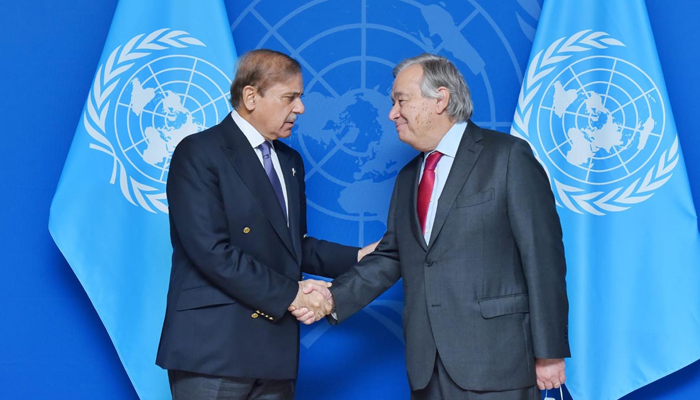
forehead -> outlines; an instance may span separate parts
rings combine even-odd
[[[287,78],[273,84],[269,87],[268,91],[279,92],[279,93],[288,92],[294,92],[301,93],[303,90],[303,79],[301,74],[297,74],[287,77]]]
[[[394,81],[392,92],[393,95],[404,94],[413,94],[420,91],[420,84],[422,79],[423,71],[422,66],[416,64],[405,68],[397,75]]]

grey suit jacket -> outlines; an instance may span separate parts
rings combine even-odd
[[[367,256],[347,273],[336,279],[331,290],[335,299],[337,322],[344,320],[369,303],[402,277],[405,294],[403,321],[409,382],[412,390],[423,389],[430,381],[437,352],[452,379],[462,388],[477,391],[500,391],[530,386],[536,384],[534,358],[562,358],[570,356],[568,341],[568,306],[565,277],[566,271],[561,227],[547,177],[525,141],[503,133],[482,129],[470,121],[463,136],[452,167],[439,201],[430,243],[425,243],[415,210],[422,154],[409,162],[398,175],[392,196],[386,232],[375,252]]]

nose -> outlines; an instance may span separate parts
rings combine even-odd
[[[297,102],[296,103],[294,107],[293,112],[297,114],[303,114],[305,110],[305,107],[300,97],[295,100]]]
[[[398,102],[394,104],[391,109],[388,116],[390,120],[395,121],[400,117],[400,113],[398,109]]]

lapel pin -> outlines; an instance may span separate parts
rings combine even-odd
[[[296,171],[295,168],[292,168],[292,175],[295,176],[296,175]]]

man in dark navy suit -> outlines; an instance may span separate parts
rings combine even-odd
[[[302,101],[303,84],[300,64],[284,54],[268,50],[255,50],[241,57],[231,91],[232,113],[216,126],[185,138],[177,147],[172,159],[167,186],[173,254],[166,313],[156,364],[168,370],[174,399],[293,399],[298,366],[299,325],[287,308],[319,308],[323,293],[328,294],[324,282],[300,281],[302,272],[336,278],[358,261],[369,248],[359,249],[307,237],[304,166],[298,153],[277,139],[289,137],[297,116],[305,111]],[[302,293],[302,285],[316,285],[317,291],[307,294]]]

